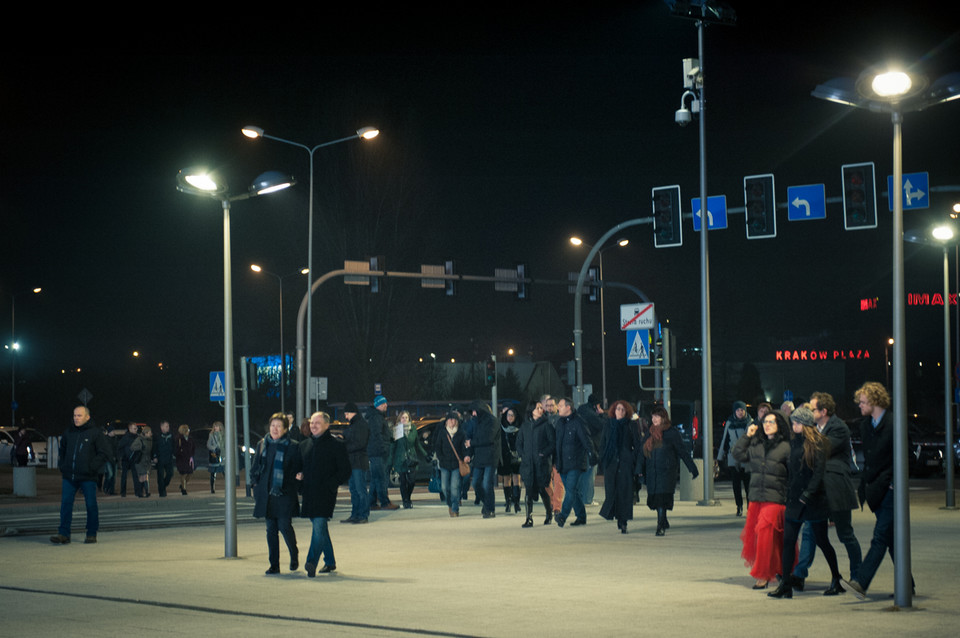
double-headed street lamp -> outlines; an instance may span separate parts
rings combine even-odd
[[[237,443],[233,345],[230,216],[231,203],[284,189],[295,184],[294,178],[275,171],[266,172],[258,176],[246,192],[231,196],[225,183],[201,170],[185,169],[178,174],[177,190],[187,194],[211,198],[220,202],[223,212],[223,251],[224,343],[225,451],[225,471],[229,485],[234,481],[237,474]],[[236,489],[225,489],[225,558],[236,558],[237,552]]]
[[[597,252],[599,267],[599,273],[600,291],[599,295],[601,322],[601,354],[602,376],[602,403],[605,409],[608,405],[607,398],[606,367],[605,331],[604,308],[603,265],[603,253],[607,250],[617,247],[626,247],[629,243],[628,239],[622,238],[612,245],[600,248]],[[578,247],[585,246],[589,249],[594,247],[578,237],[574,236],[569,239],[571,244]]]
[[[893,477],[894,509],[895,603],[902,608],[912,604],[908,486],[905,332],[905,301],[903,239],[903,219],[902,122],[904,113],[918,111],[939,103],[960,98],[960,73],[951,73],[930,84],[923,76],[896,69],[871,68],[865,71],[855,80],[848,78],[832,79],[816,87],[812,93],[814,97],[876,112],[890,114],[893,126],[893,247],[892,251],[893,341],[893,387],[894,465]]]
[[[314,183],[314,153],[321,148],[356,139],[373,139],[379,135],[379,129],[369,126],[358,129],[355,134],[313,146],[292,141],[268,134],[262,128],[255,126],[245,126],[242,130],[243,134],[251,139],[262,138],[276,141],[301,148],[307,151],[309,156],[308,244],[308,255],[307,262],[308,276],[306,297],[307,301],[306,316],[307,329],[306,340],[306,360],[304,364],[302,353],[298,349],[297,358],[298,387],[304,387],[309,380],[311,372],[312,346],[312,291],[314,278],[313,251]],[[306,406],[298,403],[295,423],[299,423],[305,416]]]
[[[304,275],[308,274],[309,270],[304,268],[294,273],[282,276],[267,270],[256,264],[251,264],[250,269],[254,272],[269,275],[275,278],[278,282],[279,290],[280,354],[280,374],[279,385],[281,404],[281,412],[286,412],[285,403],[286,386],[285,382],[286,376],[286,362],[284,349],[283,293],[283,279],[298,275]]]

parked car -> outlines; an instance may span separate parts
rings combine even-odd
[[[27,428],[26,431],[29,443],[29,466],[46,466],[47,460],[47,438],[37,430],[32,428]],[[0,464],[14,464],[14,442],[17,429],[4,425],[0,430]]]
[[[947,446],[943,423],[921,415],[909,415],[908,420],[908,447],[909,475],[915,477],[927,477],[944,473]],[[859,426],[863,418],[848,419],[846,422],[851,431],[851,439],[857,463],[862,468],[863,457]],[[956,468],[960,449],[960,443],[955,442],[953,446],[954,450],[953,461]]]

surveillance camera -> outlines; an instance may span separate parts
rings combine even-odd
[[[685,108],[681,108],[675,112],[675,120],[677,124],[683,127],[689,124],[692,120],[692,116],[691,111]]]

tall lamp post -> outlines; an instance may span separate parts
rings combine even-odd
[[[306,358],[305,362],[301,360],[302,354],[298,351],[298,386],[309,382],[311,374],[312,348],[312,292],[314,277],[313,253],[314,183],[314,153],[321,148],[356,139],[373,139],[379,135],[379,129],[369,126],[358,129],[356,134],[312,146],[274,136],[267,133],[262,128],[255,126],[245,126],[242,130],[243,134],[252,139],[261,138],[268,139],[300,148],[307,151],[309,158],[308,240],[308,252],[307,267],[308,271],[306,322],[307,327],[306,336]],[[306,407],[298,402],[295,423],[299,423],[305,416]],[[302,375],[303,381],[299,380]]]
[[[954,454],[953,443],[951,357],[949,274],[948,247],[957,245],[957,236],[953,227],[948,225],[938,225],[928,232],[920,231],[912,231],[905,233],[904,240],[925,245],[941,245],[943,252],[943,292],[944,376],[944,408],[945,430],[945,504],[944,509],[955,509],[954,474]]]
[[[280,348],[280,372],[279,387],[281,403],[281,412],[286,412],[285,403],[286,386],[285,382],[286,376],[286,362],[284,350],[283,291],[283,280],[285,277],[266,270],[256,264],[251,264],[250,269],[256,273],[260,273],[272,276],[277,280],[279,288],[279,304],[280,340],[279,344]],[[287,277],[298,275],[305,275],[309,272],[306,267],[295,273],[290,273]]]
[[[892,234],[893,358],[893,383],[894,467],[893,475],[894,509],[895,603],[899,607],[912,607],[907,446],[905,333],[903,231],[902,119],[904,113],[919,110],[960,97],[960,73],[953,73],[942,77],[931,85],[924,77],[897,69],[872,68],[865,71],[855,80],[848,78],[831,79],[812,91],[814,97],[876,112],[890,114],[893,127],[893,230]]]
[[[228,482],[233,482],[237,474],[237,442],[233,344],[230,212],[232,202],[251,198],[284,189],[294,184],[293,178],[274,171],[264,173],[258,176],[247,192],[231,196],[225,183],[201,170],[182,169],[177,176],[177,189],[186,194],[211,198],[220,202],[223,212],[223,248],[224,346],[225,424],[225,471]],[[225,558],[237,558],[236,489],[225,489]]]
[[[602,403],[605,408],[608,404],[607,395],[606,370],[605,327],[606,328],[604,316],[604,288],[601,284],[599,302],[600,302],[601,328],[601,354],[602,376]],[[603,254],[605,251],[615,247],[626,247],[629,243],[628,239],[622,238],[612,245],[599,249],[597,252],[599,264],[599,280],[602,285],[604,280],[603,275]],[[586,246],[593,249],[593,246],[574,236],[569,239],[570,243],[575,246]]]
[[[10,350],[11,358],[11,427],[16,429],[16,412],[17,408],[16,397],[16,391],[15,368],[16,356],[20,349],[20,343],[16,340],[15,323],[15,300],[18,293],[11,293],[11,339],[10,343],[6,348]],[[39,294],[42,290],[39,286],[29,291],[35,294]]]

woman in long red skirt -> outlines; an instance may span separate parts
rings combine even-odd
[[[754,589],[763,589],[780,573],[783,542],[784,514],[787,493],[788,463],[790,453],[789,426],[785,418],[778,412],[765,415],[762,424],[762,433],[755,423],[749,426],[745,435],[738,440],[732,452],[737,461],[748,466],[751,473],[749,492],[749,505],[745,525],[741,535],[743,545],[742,556],[747,566],[751,567],[750,573],[755,579]]]

